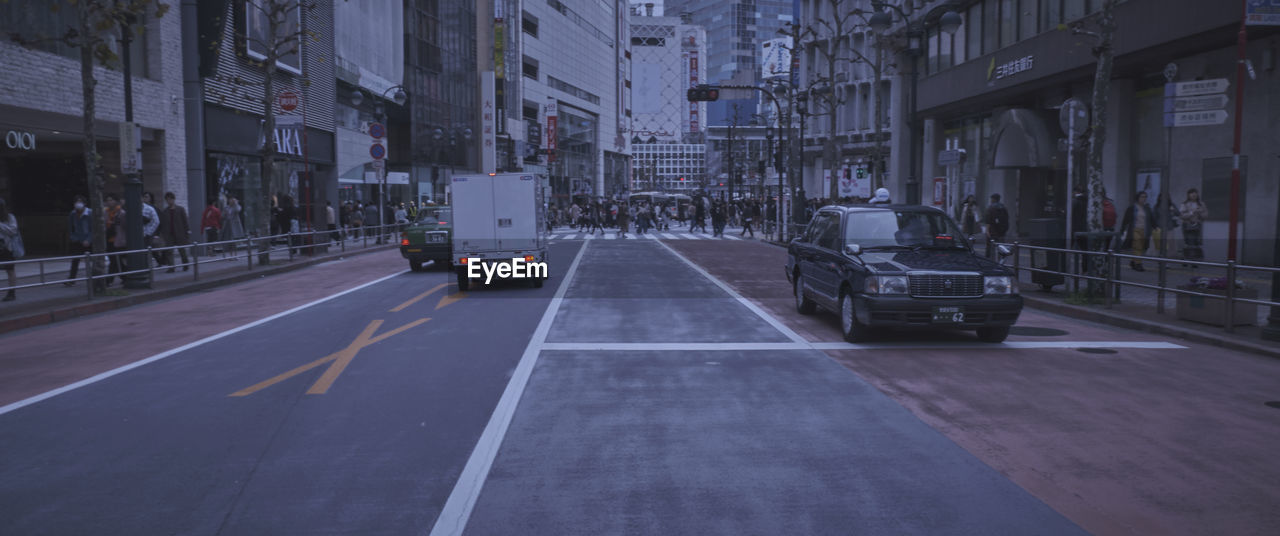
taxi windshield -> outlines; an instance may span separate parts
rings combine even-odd
[[[420,209],[418,221],[423,222],[447,222],[451,221],[451,207],[445,206],[430,206]]]
[[[911,247],[953,249],[966,248],[967,244],[960,230],[952,220],[941,213],[905,211],[901,212],[879,211],[849,213],[846,228],[846,243],[859,245],[864,249],[880,248]]]

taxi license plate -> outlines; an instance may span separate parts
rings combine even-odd
[[[445,241],[445,235],[428,235],[428,241],[437,243]]]
[[[964,323],[964,308],[960,306],[941,306],[933,308],[933,323]]]

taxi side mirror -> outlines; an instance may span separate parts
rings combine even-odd
[[[852,256],[858,256],[862,253],[862,248],[857,244],[847,244],[844,248],[844,254]]]

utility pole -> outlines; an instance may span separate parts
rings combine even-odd
[[[139,250],[145,248],[143,231],[142,210],[142,195],[143,185],[140,177],[142,162],[139,153],[139,129],[134,125],[131,63],[132,23],[137,19],[127,13],[120,23],[122,68],[125,115],[125,122],[120,128],[128,132],[122,132],[120,152],[123,171],[126,175],[124,187],[126,223],[126,237],[128,249]],[[125,288],[150,288],[151,282],[146,272],[123,276],[122,283]],[[126,271],[139,270],[148,265],[150,261],[145,250],[127,254]]]

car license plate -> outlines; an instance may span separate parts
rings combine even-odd
[[[442,234],[438,235],[428,235],[428,242],[434,242],[439,243],[445,241],[445,235]]]
[[[407,252],[414,253],[419,253],[423,250],[419,249],[407,249]]]
[[[941,306],[933,308],[933,322],[938,323],[964,323],[964,314],[963,307],[959,306]]]

